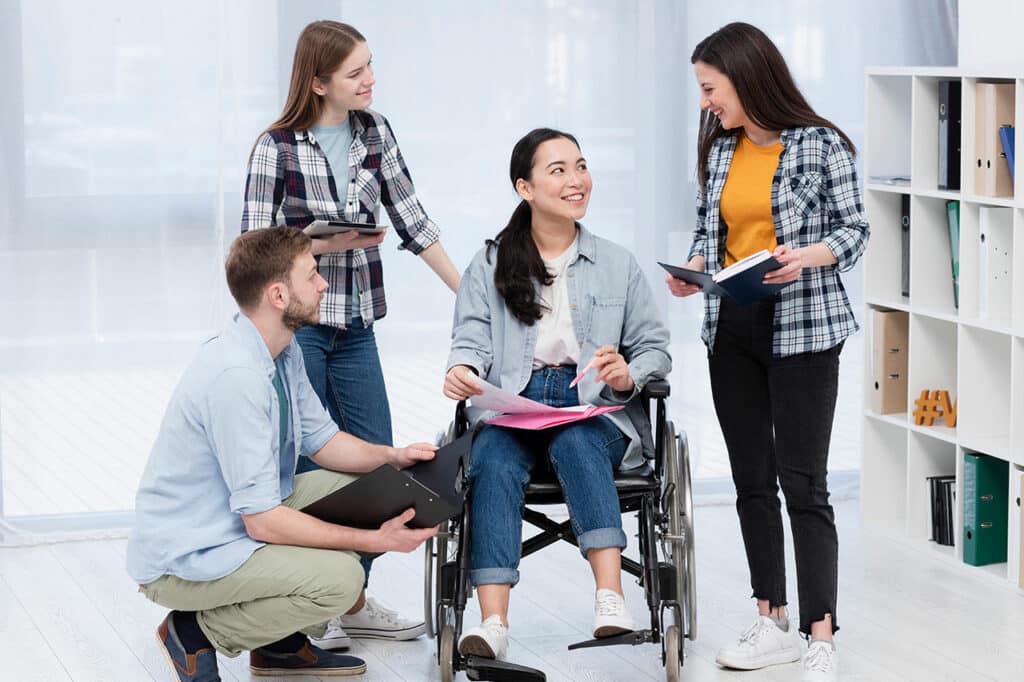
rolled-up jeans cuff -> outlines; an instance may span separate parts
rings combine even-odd
[[[590,549],[599,549],[611,547],[617,547],[621,549],[627,547],[627,539],[624,532],[621,528],[609,527],[587,531],[578,536],[579,547],[582,555],[586,559],[587,553]]]
[[[512,568],[484,568],[470,570],[470,582],[475,586],[490,584],[508,584],[514,587],[519,581],[520,577],[519,570]]]

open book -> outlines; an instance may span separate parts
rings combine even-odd
[[[714,275],[678,266],[669,265],[661,262],[658,263],[674,277],[698,286],[705,294],[733,298],[743,306],[774,294],[793,283],[764,284],[763,279],[766,273],[783,267],[767,250],[761,250],[725,268]]]
[[[540,430],[586,419],[622,409],[624,405],[608,406],[597,406],[587,405],[559,408],[549,406],[523,397],[502,389],[480,379],[475,380],[483,392],[481,395],[471,396],[472,407],[500,413],[500,415],[483,420],[489,424],[531,430]]]

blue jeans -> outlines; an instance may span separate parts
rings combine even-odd
[[[307,374],[313,388],[340,429],[359,438],[374,444],[393,445],[391,415],[380,361],[372,326],[366,327],[360,318],[353,318],[349,328],[344,329],[318,324],[300,328],[295,335],[302,350]],[[312,460],[306,457],[299,457],[296,474],[321,469]],[[372,559],[363,558],[363,564],[368,576]]]
[[[471,564],[470,579],[473,584],[516,584],[519,579],[524,492],[532,471],[538,463],[553,470],[561,486],[573,529],[584,557],[590,549],[627,546],[626,537],[622,529],[620,509],[614,482],[614,472],[625,454],[627,439],[610,420],[603,416],[541,431],[529,431],[484,425],[473,442],[469,477],[470,481],[471,529],[470,536]],[[576,389],[567,387],[575,375],[575,366],[541,368],[535,371],[522,395],[533,400],[557,407],[579,405]]]

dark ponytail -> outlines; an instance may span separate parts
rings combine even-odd
[[[523,199],[513,213],[504,229],[492,240],[486,240],[488,262],[492,252],[496,250],[496,262],[494,279],[495,287],[514,316],[525,324],[531,326],[542,317],[544,310],[537,298],[535,282],[547,286],[553,282],[553,278],[548,271],[532,238],[531,228],[532,212],[529,204]],[[530,180],[535,153],[540,144],[552,139],[563,138],[570,139],[579,149],[579,142],[570,134],[547,128],[537,128],[521,138],[514,147],[510,163],[510,178],[514,187],[519,179]]]

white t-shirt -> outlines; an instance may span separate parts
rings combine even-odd
[[[580,349],[575,333],[568,295],[567,268],[577,254],[578,237],[564,253],[553,259],[544,259],[544,264],[555,279],[550,286],[543,286],[540,291],[540,302],[545,311],[537,323],[538,333],[533,362],[533,369],[553,365],[578,364]]]

